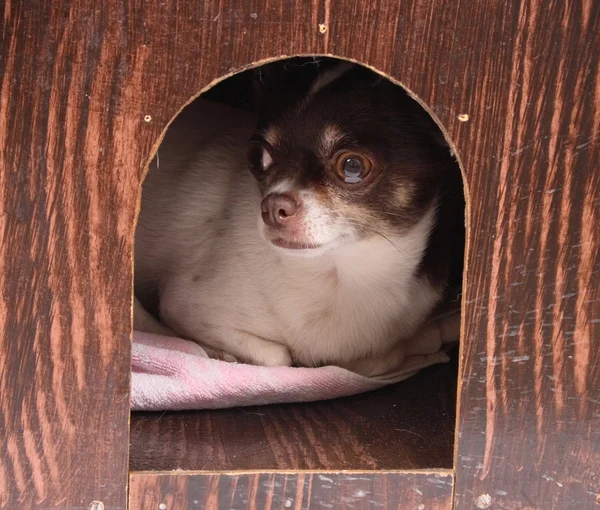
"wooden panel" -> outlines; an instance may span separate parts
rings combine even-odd
[[[117,89],[126,70],[126,59],[119,56],[118,42],[120,20],[109,14],[113,10],[99,11],[69,8],[70,3],[6,1],[0,7],[0,291],[0,507],[12,509],[46,508],[87,509],[96,501],[111,509],[126,509],[129,384],[129,353],[131,293],[131,241],[141,162],[146,155],[121,145],[121,140],[132,140],[132,122],[126,122]]]
[[[599,82],[600,4],[594,0],[492,0],[487,2],[316,0],[312,2],[109,0],[100,8],[91,0],[45,2],[39,1],[2,3],[0,91],[0,289],[0,406],[0,503],[6,507],[59,506],[77,508],[99,498],[112,508],[125,507],[126,422],[132,233],[135,202],[142,169],[166,124],[185,102],[214,80],[262,59],[288,54],[331,53],[367,63],[405,83],[444,125],[463,163],[470,192],[470,235],[458,441],[456,507],[594,509],[600,485],[598,468],[600,419],[600,235],[600,86]]]
[[[170,413],[133,413],[131,423],[131,442],[130,469],[134,471],[175,469],[219,471],[244,470],[343,470],[452,468],[453,458],[457,366],[453,363],[427,369],[413,378],[394,386],[365,394],[326,402],[208,411]]]
[[[469,93],[459,105],[471,117],[457,138],[468,172],[471,195],[471,231],[464,339],[457,460],[456,508],[501,508],[572,509],[597,508],[600,490],[600,284],[600,85],[599,54],[594,48],[600,47],[600,2],[527,2],[479,12],[467,30],[484,44],[481,53],[474,51],[464,75]],[[494,34],[485,44],[481,30]],[[467,137],[476,145],[467,149]]]
[[[398,509],[433,510],[452,510],[451,500],[453,480],[452,473],[441,471],[404,473],[397,472],[301,473],[287,472],[225,474],[213,473],[156,474],[144,473],[132,473],[130,485],[130,510],[146,510],[152,508],[163,508],[167,510],[201,509],[206,510],[234,509],[263,510],[285,509],[312,510],[325,508],[334,510],[382,508],[388,510]]]

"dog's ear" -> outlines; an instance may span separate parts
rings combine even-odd
[[[336,63],[335,59],[315,57],[296,57],[272,62],[254,69],[254,78],[253,93],[255,109],[261,118],[269,117],[272,112],[280,112],[291,104],[304,98],[310,89],[311,85],[319,74]]]
[[[402,88],[388,81],[385,86],[393,87],[398,95],[400,102],[400,108],[407,114],[409,114],[415,127],[425,134],[436,145],[445,149],[451,149],[442,131],[433,119],[429,112],[410,94]]]

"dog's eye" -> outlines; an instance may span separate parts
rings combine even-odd
[[[247,157],[250,170],[256,173],[262,172],[269,168],[273,162],[272,156],[266,147],[261,144],[255,143],[251,143],[247,151]]]
[[[369,174],[372,168],[372,164],[371,160],[361,154],[350,152],[342,152],[337,158],[335,166],[336,174],[341,181],[347,184],[357,184],[363,181]]]

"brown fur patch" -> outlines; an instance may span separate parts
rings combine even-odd
[[[344,138],[344,134],[340,127],[334,124],[330,124],[325,126],[320,134],[320,138],[321,144],[320,149],[320,156],[324,159],[330,156],[332,152],[338,143]]]
[[[263,136],[266,142],[273,146],[277,146],[280,140],[281,134],[278,128],[274,126],[270,126],[269,128],[265,130]]]
[[[398,206],[404,208],[410,205],[414,198],[414,192],[415,194],[414,186],[409,181],[403,185],[399,186],[394,189],[394,200]]]

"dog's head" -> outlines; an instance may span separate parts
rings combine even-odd
[[[289,253],[317,254],[373,236],[401,235],[415,225],[431,208],[438,193],[440,177],[450,160],[448,149],[441,142],[438,128],[422,109],[403,89],[364,67],[337,60],[295,59],[262,67],[258,76],[260,124],[248,147],[249,167],[262,191],[260,231],[268,241]]]

